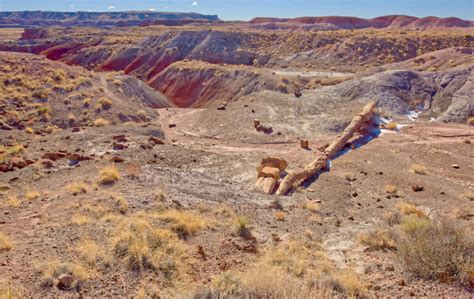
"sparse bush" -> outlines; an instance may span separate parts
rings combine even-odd
[[[5,234],[1,232],[0,233],[0,252],[5,251],[9,251],[13,246],[13,244],[9,237]]]
[[[472,283],[473,255],[472,249],[474,245],[473,239],[467,228],[463,227],[453,219],[439,218],[430,221],[428,218],[420,218],[412,216],[404,219],[402,222],[399,239],[397,243],[398,253],[403,263],[405,270],[416,277],[428,279],[436,279],[442,282],[447,282],[458,281],[467,284]]]
[[[388,231],[382,230],[377,230],[368,233],[364,233],[359,235],[358,240],[361,244],[367,246],[372,249],[376,250],[387,249],[392,250],[396,249],[396,243],[394,239]]]
[[[113,184],[120,179],[120,175],[118,169],[113,165],[109,165],[100,170],[99,175],[99,183],[103,185],[108,185]]]
[[[103,127],[109,125],[109,121],[106,120],[102,118],[99,118],[94,121],[94,126],[97,127]]]
[[[426,167],[424,165],[418,164],[413,164],[411,167],[411,171],[415,173],[416,174],[422,174],[422,175],[426,174]]]

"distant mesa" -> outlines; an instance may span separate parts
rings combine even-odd
[[[204,22],[219,21],[218,15],[205,15],[194,13],[144,12],[137,11],[121,12],[63,12],[41,11],[18,11],[16,12],[0,11],[0,27],[28,27],[51,26],[75,26],[108,27],[141,26],[154,24],[173,25],[180,25],[195,22]]]
[[[389,16],[383,16],[371,19],[366,19],[354,17],[333,16],[321,17],[302,17],[290,19],[272,18],[260,17],[262,18],[255,18],[248,23],[257,25],[262,24],[276,24],[289,26],[294,25],[319,26],[322,29],[351,29],[374,28],[418,28],[422,29],[433,28],[471,27],[474,26],[474,22],[453,17],[445,18],[431,17],[419,18],[410,16],[396,15]]]

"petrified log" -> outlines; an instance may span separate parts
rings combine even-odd
[[[275,157],[269,157],[262,159],[261,164],[257,167],[258,179],[255,185],[255,189],[268,194],[272,194],[280,177],[281,172],[285,170],[288,165],[286,161],[282,159]]]
[[[351,122],[342,133],[338,135],[334,141],[326,148],[323,154],[312,161],[302,169],[291,172],[284,178],[276,192],[277,195],[284,195],[293,188],[310,178],[327,166],[327,163],[339,153],[346,145],[348,141],[361,127],[365,123],[372,117],[377,101],[370,101],[364,108],[362,112],[355,116]]]

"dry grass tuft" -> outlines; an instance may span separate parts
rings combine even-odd
[[[420,164],[413,164],[411,167],[411,171],[416,174],[420,174],[423,175],[427,173],[427,170],[425,166]]]
[[[68,191],[74,196],[76,196],[80,194],[84,194],[88,192],[88,188],[87,184],[83,182],[78,182],[80,183],[73,183],[68,186]]]
[[[97,243],[92,240],[86,240],[77,245],[77,251],[80,255],[90,267],[96,267],[97,264],[105,257],[105,253],[103,247],[99,246]]]
[[[20,206],[21,205],[21,201],[15,196],[9,196],[6,201],[6,206],[9,207],[15,207],[15,208]]]
[[[282,211],[276,211],[274,214],[275,219],[277,219],[279,221],[284,221],[286,218],[286,213]]]
[[[58,286],[58,278],[63,274],[72,275],[73,279],[72,283],[68,286],[61,286],[62,288],[69,289],[74,289],[80,287],[81,283],[82,283],[90,278],[90,275],[86,268],[79,264],[75,263],[61,263],[57,260],[53,260],[43,264],[39,266],[39,271],[42,275],[42,285],[47,287]]]
[[[396,130],[398,127],[397,123],[393,122],[390,122],[386,124],[385,125],[384,127],[389,130]]]
[[[388,184],[384,186],[384,191],[389,194],[396,194],[398,190],[397,186],[390,184]]]
[[[155,201],[160,202],[164,201],[166,197],[166,196],[165,192],[161,189],[156,189],[154,193],[154,197]]]
[[[5,299],[16,299],[27,298],[25,297],[23,288],[18,286],[14,284],[9,281],[0,281],[0,298]]]
[[[396,205],[401,214],[406,215],[415,215],[419,217],[426,217],[426,215],[424,211],[423,211],[415,205],[410,203],[403,202]]]
[[[305,203],[304,207],[308,210],[312,212],[316,212],[320,209],[320,205],[318,203],[309,201]]]
[[[118,209],[121,214],[126,214],[128,210],[129,206],[128,201],[122,196],[116,196],[116,202]]]
[[[467,124],[471,126],[474,126],[474,117],[469,117],[467,121]]]
[[[29,201],[37,199],[40,197],[40,193],[38,191],[32,190],[33,191],[29,191],[25,193],[25,198]]]
[[[145,269],[150,269],[164,274],[167,278],[171,278],[177,272],[184,250],[183,246],[176,235],[171,230],[155,228],[145,217],[132,217],[123,220],[117,227],[112,240],[112,244],[116,255],[124,260],[132,270],[141,271]]]
[[[397,245],[397,252],[403,263],[405,270],[410,274],[416,277],[428,279],[434,279],[444,282],[451,282],[458,281],[468,285],[473,283],[473,269],[472,248],[474,248],[474,240],[467,227],[463,227],[453,219],[439,218],[432,220],[411,216],[403,220]]]
[[[9,251],[13,246],[13,244],[9,237],[5,234],[1,232],[0,233],[0,252],[5,251]]]
[[[379,230],[361,234],[358,237],[358,241],[363,245],[368,246],[370,249],[377,250],[387,249],[392,250],[396,249],[396,242],[389,232],[384,230]]]
[[[95,220],[91,217],[85,215],[79,214],[77,214],[72,216],[72,222],[73,224],[81,226],[87,224],[93,223]]]
[[[103,185],[108,185],[113,184],[120,179],[120,175],[118,169],[113,165],[109,165],[100,170],[99,175],[99,183]]]
[[[108,120],[101,118],[99,118],[93,121],[95,122],[93,123],[95,127],[103,127],[109,125],[109,121],[106,121]]]
[[[171,229],[175,232],[181,237],[186,238],[186,237],[195,235],[198,231],[206,227],[207,223],[201,216],[188,211],[170,210],[158,215],[157,218],[165,221],[171,224]]]
[[[268,247],[252,266],[244,272],[226,272],[213,278],[213,286],[219,294],[225,296],[232,295],[239,298],[324,298],[333,297],[332,290],[336,290],[349,296],[363,295],[365,290],[356,275],[350,271],[340,272],[326,256],[320,244],[309,241],[286,241],[275,246]]]
[[[111,108],[113,101],[105,97],[100,97],[97,103],[99,107],[100,108],[106,110]]]

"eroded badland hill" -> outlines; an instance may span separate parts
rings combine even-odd
[[[22,24],[92,26],[84,27],[1,28],[0,36],[0,298],[121,298],[287,298],[418,297],[471,298],[473,289],[474,111],[474,66],[472,21],[394,16],[366,20],[354,18],[255,19],[250,22],[227,22],[186,15],[168,17],[180,21],[158,26],[165,16],[143,23],[142,15],[121,15],[121,27],[102,28],[96,19],[111,16],[86,15],[80,24],[76,15],[3,14],[2,21]],[[281,192],[288,181],[292,181],[289,192]]]

